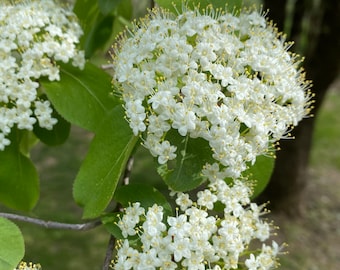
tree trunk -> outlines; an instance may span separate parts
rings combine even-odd
[[[301,195],[308,180],[307,170],[316,115],[327,91],[332,82],[337,78],[340,59],[340,19],[338,19],[340,12],[340,1],[336,0],[326,0],[320,1],[320,6],[314,9],[308,5],[316,1],[304,0],[297,0],[295,3],[295,10],[293,14],[291,33],[291,38],[298,43],[293,49],[297,47],[304,48],[303,54],[306,58],[304,65],[308,79],[313,80],[313,85],[312,89],[315,94],[315,107],[313,111],[314,117],[303,120],[293,132],[294,140],[287,140],[279,142],[281,150],[277,152],[277,157],[273,174],[269,184],[259,199],[260,202],[270,201],[273,210],[286,212],[288,214],[298,214],[300,210],[300,201]],[[265,7],[269,9],[269,16],[277,25],[280,31],[284,28],[286,1],[282,0],[265,0]],[[307,36],[305,34],[306,18],[309,18],[310,30]],[[300,46],[304,43],[306,46]]]

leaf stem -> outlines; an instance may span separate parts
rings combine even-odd
[[[126,167],[124,173],[123,179],[123,183],[124,185],[128,185],[130,180],[131,173],[134,162],[134,158],[132,157],[130,157],[127,162]]]

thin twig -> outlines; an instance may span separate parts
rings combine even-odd
[[[7,213],[0,213],[0,217],[3,217],[8,219],[13,220],[21,221],[33,224],[50,229],[60,229],[69,230],[84,231],[92,229],[102,224],[100,220],[93,221],[91,222],[79,224],[74,224],[57,222],[53,221],[46,221],[41,219],[24,216],[15,214]]]
[[[100,66],[102,67],[101,68],[104,70],[109,70],[113,69],[114,65],[112,64],[104,64]]]
[[[109,241],[108,247],[107,249],[105,258],[102,270],[108,270],[110,266],[112,258],[113,252],[115,245],[115,237],[112,235],[111,234]]]
[[[126,165],[125,172],[124,170],[123,183],[124,185],[128,185],[130,180],[131,173],[134,161],[134,158],[132,157],[130,157]]]

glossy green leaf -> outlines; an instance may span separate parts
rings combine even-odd
[[[22,259],[24,255],[24,240],[20,230],[14,223],[4,218],[0,217],[0,270],[11,270],[15,269]]]
[[[120,105],[115,107],[102,124],[90,146],[88,153],[79,171],[74,184],[73,194],[76,202],[84,207],[83,218],[93,218],[101,215],[111,200],[116,188],[118,182],[125,168],[126,163],[137,141],[137,137],[133,135],[129,126],[124,117],[124,113],[123,109]]]
[[[95,9],[98,8],[98,4],[97,1],[89,0],[76,0],[75,3],[73,10],[77,17],[80,21],[85,21],[92,16]]]
[[[126,207],[135,202],[139,202],[146,210],[156,204],[163,207],[169,215],[172,211],[171,207],[164,195],[155,188],[151,186],[144,184],[130,184],[128,185],[118,187],[114,195],[114,200]]]
[[[12,143],[2,151],[0,151],[0,202],[11,208],[24,211],[30,211],[35,205],[39,197],[39,181],[37,172],[35,166],[29,158],[20,151],[20,142],[22,137],[22,132],[13,129],[10,138]]]
[[[110,39],[113,26],[114,19],[114,15],[104,15],[100,13],[99,13],[96,20],[93,24],[92,27],[88,33],[84,45],[85,52],[85,56],[86,58],[90,58],[98,49],[103,48],[107,41]]]
[[[117,17],[122,17],[127,20],[131,20],[133,16],[133,1],[129,0],[124,0],[122,1],[121,1],[119,5],[118,5],[116,9],[116,13]]]
[[[177,146],[176,157],[175,161],[171,161],[167,164],[159,167],[158,172],[169,187],[177,191],[189,191],[199,186],[204,180],[201,175],[201,171],[204,165],[208,162],[212,162],[212,153],[207,141],[199,138],[195,139],[180,136],[177,132],[172,132],[168,138],[172,145]]]
[[[24,130],[20,130],[20,137],[18,142],[15,142],[19,144],[19,148],[22,154],[28,157],[29,157],[31,149],[39,142],[39,140],[33,132],[33,131]],[[16,130],[15,132],[17,132]]]
[[[74,7],[73,11],[77,16],[84,33],[80,40],[80,45],[82,49],[85,49],[85,43],[87,42],[89,34],[92,30],[93,26],[96,22],[97,17],[100,12],[98,6],[98,2],[93,0],[77,0]]]
[[[112,12],[122,1],[123,0],[98,0],[98,5],[100,10],[102,14],[106,15]],[[126,1],[128,0],[124,0]]]
[[[124,238],[121,232],[121,230],[117,225],[122,215],[122,213],[120,212],[118,213],[111,213],[107,214],[101,218],[101,220],[104,226],[108,232],[112,234],[115,238],[116,239],[122,239]]]
[[[52,130],[48,130],[39,126],[38,123],[35,125],[33,131],[36,136],[39,140],[47,145],[53,146],[58,145],[59,145],[65,142],[69,136],[71,127],[70,123],[65,120],[61,115],[54,110],[52,114],[52,117],[57,119],[59,121],[54,125]]]
[[[123,0],[125,1],[121,1],[114,11],[115,17],[112,30],[111,37],[108,41],[108,48],[117,41],[116,39],[126,28],[127,27],[132,25],[133,11],[132,1],[130,0]]]
[[[132,10],[133,8],[131,0],[96,0],[98,1],[90,0],[78,0],[73,11],[77,14],[85,34],[81,37],[80,44],[85,51],[86,58],[91,58],[97,50],[104,47],[107,50],[112,44],[117,33],[121,31],[126,24],[128,24],[132,16]]]
[[[264,156],[258,156],[254,165],[252,166],[246,171],[243,173],[251,180],[255,180],[256,184],[254,188],[254,192],[252,196],[252,198],[254,198],[258,196],[265,188],[269,182],[274,168],[275,160],[275,159],[270,157]]]
[[[112,90],[111,83],[111,76],[91,63],[87,63],[83,71],[69,65],[61,66],[61,80],[55,82],[45,81],[41,82],[49,99],[55,108],[66,120],[83,128],[94,131],[100,126],[102,121],[112,109],[115,106],[120,102],[111,95]]]

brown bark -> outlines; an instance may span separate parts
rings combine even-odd
[[[306,58],[304,65],[307,74],[307,78],[313,80],[313,85],[312,89],[315,94],[315,108],[312,113],[316,115],[327,91],[331,83],[337,78],[340,59],[340,20],[338,17],[340,13],[340,1],[336,0],[326,0],[320,1],[321,5],[317,10],[311,11],[308,5],[315,1],[305,0],[298,0],[295,4],[295,9],[291,34],[291,39],[297,41],[297,47],[303,42],[302,37],[303,32],[302,22],[308,15],[311,18],[309,22],[311,31],[308,33],[306,47],[304,47],[304,54]],[[270,183],[259,199],[260,202],[270,201],[271,205],[271,209],[285,212],[288,214],[298,214],[300,209],[300,202],[301,196],[308,179],[307,170],[315,121],[315,117],[303,120],[293,132],[295,140],[280,141],[280,146],[281,150],[277,152],[277,157],[273,174]],[[273,21],[277,23],[279,30],[283,29],[285,17],[285,6],[287,1],[281,0],[265,0],[265,5],[269,10],[269,16]]]

